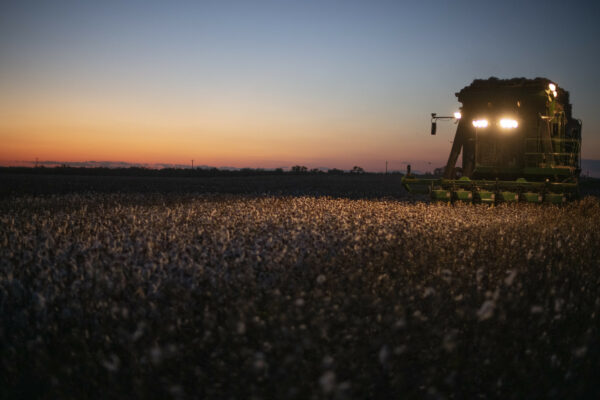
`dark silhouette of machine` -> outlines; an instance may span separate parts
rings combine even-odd
[[[431,134],[436,135],[438,120],[453,120],[457,122],[457,129],[443,177],[439,179],[423,179],[413,176],[409,171],[402,181],[408,191],[429,193],[433,199],[447,201],[512,202],[516,201],[561,203],[578,196],[578,178],[581,170],[580,159],[582,122],[573,117],[568,93],[546,78],[527,79],[523,78],[505,79],[490,78],[486,80],[476,80],[456,94],[463,107],[452,117],[432,114]],[[461,167],[455,166],[462,155]]]

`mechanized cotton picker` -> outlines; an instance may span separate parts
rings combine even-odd
[[[582,122],[573,117],[568,93],[553,82],[544,78],[529,79],[519,78],[505,80],[492,78],[485,80],[476,80],[456,94],[462,108],[451,117],[432,115],[431,135],[436,134],[438,120],[451,119],[457,122],[457,129],[443,177],[438,179],[427,179],[417,178],[408,171],[402,182],[409,192],[429,193],[434,200],[451,201],[473,201],[486,203],[522,201],[536,203],[546,202],[561,203],[578,196],[578,179],[580,172],[580,158]],[[462,167],[455,166],[461,155]]]

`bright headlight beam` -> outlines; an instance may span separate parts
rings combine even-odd
[[[554,83],[550,83],[549,86],[550,91],[555,92],[556,90],[556,85]]]
[[[460,120],[462,116],[460,112],[454,112],[454,118],[458,120],[459,118]]]
[[[501,128],[508,129],[513,129],[518,127],[518,123],[516,120],[512,119],[508,119],[504,118],[506,119],[501,119],[499,123]]]
[[[488,121],[485,119],[482,119],[478,120],[473,120],[473,126],[476,128],[486,128],[488,125]]]

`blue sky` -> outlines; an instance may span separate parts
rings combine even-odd
[[[192,157],[205,164],[265,167],[299,164],[345,168],[358,164],[372,170],[381,169],[387,159],[398,169],[405,161],[443,163],[448,155],[454,125],[440,125],[438,137],[428,137],[430,112],[450,113],[458,107],[454,93],[476,78],[548,77],[570,91],[575,116],[584,120],[583,157],[600,159],[600,118],[596,108],[600,84],[596,71],[600,61],[599,2],[376,1],[281,1],[110,2],[21,1],[3,4],[0,16],[0,110],[0,138],[18,158],[62,158],[69,162],[93,159],[140,162],[185,162]],[[130,152],[111,151],[126,146]]]

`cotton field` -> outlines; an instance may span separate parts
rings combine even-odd
[[[597,377],[600,360],[600,201],[594,196],[564,206],[428,204],[390,200],[359,200],[313,197],[194,194],[75,194],[7,197],[0,200],[0,398],[336,398],[597,398],[600,394]]]

